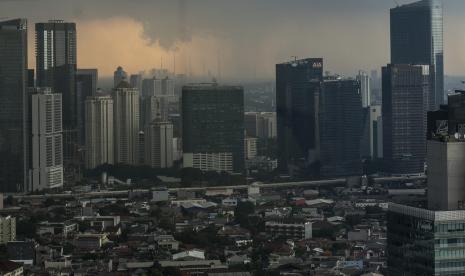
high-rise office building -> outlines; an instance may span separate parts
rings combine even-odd
[[[139,129],[139,92],[136,88],[132,88],[128,82],[123,80],[118,84],[113,93],[113,98],[114,104],[113,108],[114,120],[114,143],[115,149],[114,153],[115,163],[120,163],[132,165],[136,165],[139,163],[138,156],[139,141],[138,137]]]
[[[428,100],[427,99],[430,88],[430,66],[426,65],[388,65],[382,69],[382,90],[383,97],[382,101],[383,147],[383,155],[385,163],[385,171],[391,174],[398,175],[423,173],[426,159],[426,113]]]
[[[319,134],[318,117],[319,97],[323,75],[323,59],[319,58],[310,59],[295,60],[276,65],[276,92],[278,155],[278,163],[280,171],[292,173],[295,168],[308,167],[318,162],[319,158]]]
[[[465,247],[463,242],[465,238],[465,179],[465,171],[463,167],[465,160],[465,92],[459,92],[455,94],[449,95],[449,105],[441,106],[440,110],[428,113],[428,156],[427,160],[428,170],[428,210],[395,204],[390,204],[387,219],[388,244],[387,248],[389,275],[453,275],[462,273],[465,269]]]
[[[61,20],[51,20],[46,23],[36,23],[36,59],[37,81],[37,86],[42,87],[52,87],[54,93],[61,93],[63,101],[63,124],[65,129],[71,129],[76,127],[77,119],[76,80],[75,82],[77,60],[76,47],[77,40],[76,35],[76,27],[75,23],[68,23]]]
[[[78,123],[78,107],[76,89],[77,51],[77,36],[75,23],[69,23],[62,20],[51,20],[45,23],[35,23],[36,43],[36,70],[37,78],[36,83],[38,87],[51,87],[53,93],[62,93],[63,133],[63,153],[65,169],[65,175],[68,181],[73,181],[79,178],[77,171],[80,164],[80,156],[79,149],[80,147]]]
[[[25,19],[17,19],[0,22],[0,130],[0,167],[0,192],[15,192],[24,191],[28,182],[27,175],[29,164],[28,126],[27,122],[28,118],[28,99],[26,91],[27,77],[27,23]]]
[[[124,81],[128,81],[128,75],[126,71],[120,66],[119,66],[114,73],[114,88],[116,88],[119,84],[120,82],[124,80]]]
[[[158,120],[154,120],[149,124],[147,125],[145,133],[145,164],[151,167],[156,168],[169,168],[173,166],[173,125],[169,122]]]
[[[449,105],[441,106],[441,110],[428,113],[428,135],[427,149],[428,179],[428,208],[432,210],[438,210],[445,211],[450,210],[465,209],[465,169],[463,165],[465,162],[465,91],[457,91],[457,93],[448,95]]]
[[[355,80],[336,78],[331,78],[324,81],[322,90],[320,94],[319,124],[320,134],[321,170],[321,175],[326,176],[334,176],[355,175],[360,174],[362,168],[360,142],[362,137],[363,121],[363,115],[362,100],[360,92],[360,83]]]
[[[407,276],[422,275],[437,275],[441,276],[452,275],[459,275],[465,271],[465,225],[465,210],[445,211],[435,211],[390,203],[387,218],[387,262],[389,275],[403,275]]]
[[[183,129],[182,133],[183,137],[184,167],[192,167],[204,170],[209,170],[224,171],[238,173],[243,173],[245,164],[244,153],[244,95],[242,87],[232,86],[223,86],[215,84],[204,84],[184,86],[182,93],[182,109]]]
[[[32,158],[31,171],[31,184],[28,191],[40,191],[45,189],[58,188],[63,186],[63,148],[62,125],[62,94],[58,93],[52,93],[51,88],[30,88],[31,98],[31,107],[30,111],[31,119],[31,140],[32,150],[31,154]]]
[[[362,106],[365,108],[371,105],[371,88],[370,86],[371,82],[370,77],[367,73],[363,71],[359,71],[359,72],[356,79],[359,83],[360,87],[360,93],[362,101]]]
[[[78,69],[76,75],[76,79],[77,111],[77,123],[79,131],[79,141],[80,145],[84,145],[85,141],[85,104],[87,97],[93,96],[97,95],[97,91],[98,69]]]
[[[444,101],[444,74],[443,41],[443,17],[442,0],[424,0],[396,7],[390,10],[391,48],[391,64],[411,64],[430,65],[433,67],[431,76],[433,85],[428,96],[428,110],[436,110]]]
[[[113,107],[113,99],[109,96],[92,96],[87,98],[85,104],[85,120],[86,136],[85,140],[86,150],[85,154],[86,166],[87,169],[92,169],[104,164],[114,164],[114,126],[113,122],[114,118]]]

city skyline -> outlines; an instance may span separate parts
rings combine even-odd
[[[117,66],[121,65],[130,73],[162,67],[173,70],[176,55],[176,72],[200,75],[218,75],[225,79],[272,79],[274,64],[284,61],[295,55],[302,57],[311,56],[325,58],[329,71],[355,76],[358,70],[380,69],[389,58],[389,9],[395,7],[395,2],[356,0],[349,4],[338,1],[293,1],[293,5],[285,6],[277,1],[253,1],[248,7],[241,1],[231,4],[225,1],[204,1],[195,5],[185,1],[141,1],[136,5],[126,0],[118,0],[117,6],[104,0],[94,3],[87,1],[73,1],[66,5],[53,0],[29,1],[4,1],[0,2],[0,10],[8,12],[8,17],[24,17],[29,19],[29,25],[52,18],[59,18],[77,24],[78,36],[78,67],[83,68],[98,68],[102,77],[109,77]],[[449,75],[465,75],[461,65],[465,60],[459,51],[465,43],[457,33],[463,20],[457,11],[465,7],[463,0],[444,1],[445,49],[445,73]],[[29,44],[29,66],[33,66],[34,48]],[[34,36],[30,26],[29,41]],[[403,5],[413,1],[397,1]],[[206,7],[214,11],[206,13]],[[126,39],[119,39],[123,33]],[[284,20],[275,20],[277,16]],[[0,12],[0,17],[7,15]]]

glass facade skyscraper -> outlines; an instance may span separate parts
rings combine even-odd
[[[361,152],[360,150],[361,146],[359,142],[362,138],[363,120],[362,96],[360,92],[360,82],[355,80],[338,79],[324,80],[323,87],[320,97],[319,120],[321,155],[321,175],[331,177],[361,174],[362,170]]]
[[[294,170],[304,169],[308,173],[318,173],[318,169],[313,170],[309,169],[312,165],[318,164],[319,158],[319,128],[318,119],[320,90],[323,79],[323,59],[319,58],[307,58],[309,59],[295,60],[276,65],[276,101],[277,123],[278,157],[278,165],[281,172],[293,174]]]
[[[188,166],[204,170],[227,171],[237,173],[243,173],[245,165],[244,150],[244,138],[245,134],[244,119],[244,97],[243,88],[238,86],[225,86],[214,84],[204,84],[184,86],[182,90],[182,115],[184,164]]]
[[[429,275],[443,276],[450,275],[462,275],[465,270],[465,210],[453,211],[434,211],[396,204],[390,203],[387,218],[387,234],[388,244],[387,248],[389,275],[400,275],[404,276]]]
[[[423,0],[421,1],[396,7],[390,10],[391,50],[391,64],[400,64],[432,65],[434,72],[432,79],[434,83],[428,97],[428,110],[437,110],[440,104],[444,103],[444,61],[443,38],[443,15],[442,0]]]
[[[27,131],[28,127],[27,120],[28,100],[26,95],[27,75],[27,23],[25,19],[17,19],[13,20],[0,22],[0,157],[0,192],[15,192],[24,191],[27,183],[28,155],[29,148]]]
[[[430,88],[430,70],[431,66],[425,65],[389,65],[382,68],[382,114],[383,136],[383,155],[385,163],[385,172],[395,175],[416,174],[423,173],[426,159],[426,126],[427,116],[426,107],[428,103],[427,99]]]

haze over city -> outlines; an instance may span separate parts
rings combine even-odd
[[[176,71],[180,73],[203,75],[210,73],[228,79],[252,80],[257,79],[272,79],[274,75],[274,64],[292,57],[320,56],[325,58],[326,69],[338,74],[355,75],[358,69],[370,70],[381,67],[389,58],[389,14],[385,11],[397,5],[391,0],[302,0],[282,1],[278,0],[238,1],[212,0],[194,1],[178,0],[172,1],[128,0],[0,0],[0,17],[27,17],[31,26],[36,22],[53,18],[76,22],[78,31],[78,63],[80,67],[97,67],[101,76],[111,76],[116,66],[121,65],[130,73],[162,66],[172,70],[176,55]],[[462,27],[465,22],[462,11],[465,7],[465,0],[444,0],[445,71],[447,75],[465,75],[465,55],[459,51],[465,47],[464,31]],[[34,65],[34,43],[29,43],[29,64]],[[33,32],[29,32],[29,40],[33,41]],[[409,3],[405,0],[398,0],[399,4]]]

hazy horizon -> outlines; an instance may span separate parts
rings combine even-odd
[[[293,0],[284,2],[277,0],[236,1],[216,0],[189,1],[111,0],[92,1],[88,0],[0,0],[0,18],[23,17],[29,19],[29,67],[35,67],[34,43],[34,23],[56,18],[77,23],[78,41],[78,68],[98,68],[102,77],[110,77],[119,64],[129,73],[136,73],[142,70],[163,67],[173,71],[176,58],[176,73],[219,76],[225,80],[239,80],[274,79],[274,64],[288,60],[293,56],[302,57],[324,57],[325,69],[332,72],[352,76],[360,69],[365,70],[377,69],[389,62],[389,9],[395,6],[392,0],[355,0],[351,1],[329,0]],[[445,0],[444,7],[445,70],[448,75],[465,75],[465,57],[459,51],[465,47],[465,40],[460,27],[465,24],[465,20],[458,11],[465,8],[465,0]],[[411,2],[399,0],[400,4]]]

